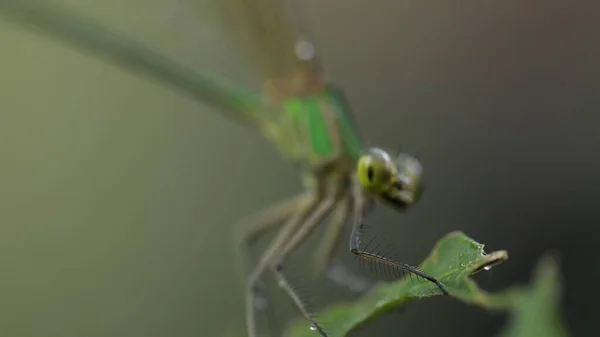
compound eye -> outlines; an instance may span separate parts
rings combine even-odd
[[[374,193],[383,193],[389,184],[391,176],[388,163],[379,156],[365,155],[359,160],[358,167],[358,177],[361,184],[364,188]]]
[[[406,186],[411,185],[412,181],[411,178],[405,175],[400,175],[399,180],[401,184],[401,185]]]

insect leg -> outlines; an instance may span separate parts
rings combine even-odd
[[[327,335],[309,312],[303,302],[299,297],[283,274],[284,269],[283,264],[288,255],[296,249],[300,243],[304,241],[313,230],[330,214],[338,199],[337,193],[330,193],[318,206],[315,210],[298,229],[298,230],[284,246],[277,258],[271,266],[280,287],[285,290],[306,319],[310,321],[312,327],[320,333],[323,337],[327,337]]]
[[[235,246],[238,250],[235,255],[238,263],[238,267],[240,271],[244,271],[244,277],[245,279],[248,266],[252,264],[249,258],[249,248],[265,234],[271,229],[275,227],[281,227],[293,214],[296,209],[300,208],[304,199],[311,197],[308,193],[303,193],[278,203],[238,221],[234,228]],[[254,302],[257,302],[255,297]]]
[[[333,257],[334,251],[341,237],[345,225],[351,213],[352,207],[352,198],[346,198],[339,203],[334,210],[326,231],[318,246],[315,256],[315,270],[317,275],[321,275],[329,266]]]
[[[251,215],[239,221],[235,227],[236,245],[245,248],[250,246],[258,240],[270,229],[274,227],[279,226],[293,215],[294,211],[299,208],[303,200],[307,198],[306,194],[301,194],[271,206],[266,209]]]
[[[337,204],[330,219],[323,237],[320,242],[315,255],[315,272],[317,276],[324,274],[327,279],[337,286],[348,289],[353,292],[357,292],[361,293],[372,287],[372,282],[364,278],[354,274],[341,263],[332,263],[334,255],[335,249],[338,245],[342,235],[344,227],[348,221],[352,212],[353,202],[351,194]]]
[[[257,284],[260,279],[273,260],[277,258],[279,252],[301,224],[303,223],[306,218],[319,203],[322,199],[320,193],[311,193],[304,196],[298,203],[298,207],[282,228],[279,231],[276,236],[267,249],[261,256],[258,263],[254,268],[247,281],[246,290],[246,322],[249,337],[256,337],[255,296],[257,289]]]
[[[365,209],[367,199],[356,180],[353,184],[354,206],[354,218],[351,237],[350,235],[349,249],[352,253],[361,258],[375,262],[393,269],[403,271],[417,275],[435,284],[444,295],[448,295],[448,293],[444,286],[434,277],[421,270],[417,267],[402,263],[388,257],[364,250],[359,248],[360,242],[360,236],[363,230],[363,216]]]

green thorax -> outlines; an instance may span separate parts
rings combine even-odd
[[[269,123],[269,138],[274,141],[282,153],[291,159],[303,162],[312,167],[318,166],[333,160],[342,159],[347,159],[353,162],[360,156],[361,146],[361,140],[342,91],[329,87],[319,93],[308,96],[288,98],[283,104],[282,116],[274,123]]]

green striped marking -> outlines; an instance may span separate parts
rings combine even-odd
[[[292,117],[295,125],[310,139],[312,152],[318,156],[326,157],[334,154],[334,144],[331,137],[327,123],[323,117],[319,102],[317,97],[311,97],[309,98],[292,98],[285,102],[285,109]]]
[[[292,118],[296,126],[310,139],[312,152],[317,156],[324,157],[336,155],[335,143],[332,137],[341,136],[343,149],[345,153],[355,159],[359,158],[361,150],[361,142],[342,93],[333,89],[330,89],[317,96],[305,98],[292,98],[286,101],[284,105],[286,111]],[[328,123],[323,116],[321,108],[323,103],[329,103],[338,114],[335,121],[341,134],[339,135],[332,135]]]

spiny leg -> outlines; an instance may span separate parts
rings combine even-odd
[[[359,248],[360,242],[360,236],[363,230],[363,216],[367,200],[361,189],[357,181],[353,185],[354,205],[354,210],[355,214],[353,224],[349,245],[350,251],[358,257],[369,260],[389,266],[398,270],[405,271],[419,276],[435,284],[445,296],[449,294],[445,288],[437,279],[416,267],[407,264],[401,263],[385,256],[363,250]]]
[[[288,294],[302,314],[311,324],[311,328],[319,332],[323,337],[327,337],[327,335],[313,317],[308,311],[304,303],[300,298],[287,280],[283,272],[283,263],[289,254],[295,250],[301,242],[303,242],[314,229],[329,215],[336,203],[337,199],[337,191],[333,191],[333,193],[329,194],[318,206],[308,219],[300,226],[298,230],[285,245],[276,259],[272,263],[272,269],[280,287]]]
[[[323,329],[316,321],[313,317],[311,313],[307,310],[303,301],[296,293],[296,292],[292,287],[290,282],[286,278],[282,270],[281,266],[275,270],[275,274],[278,281],[279,287],[283,289],[288,295],[304,317],[311,323],[311,329],[318,331],[322,337],[328,337],[328,335]]]
[[[338,264],[334,266],[332,262],[335,249],[339,243],[345,226],[352,212],[353,206],[353,200],[352,195],[348,195],[347,197],[336,205],[325,233],[319,244],[315,257],[315,271],[317,275],[325,274],[325,277],[337,286],[346,288],[354,292],[363,292],[370,288],[373,283],[368,280],[352,273],[343,264]]]
[[[238,265],[239,271],[244,271],[244,278],[246,277],[247,267],[250,262],[249,255],[249,247],[262,237],[269,229],[280,226],[293,215],[294,211],[302,204],[303,200],[309,198],[308,193],[303,193],[275,204],[242,219],[234,226],[235,234],[235,246],[240,250],[235,254]],[[256,297],[253,302],[257,301]]]
[[[318,204],[322,200],[321,193],[317,192],[305,195],[298,203],[298,207],[293,213],[286,223],[279,231],[276,236],[267,249],[261,256],[258,263],[254,268],[247,281],[246,292],[246,321],[249,337],[256,337],[255,297],[256,286],[261,277],[273,260],[277,258],[277,253],[282,249],[284,245],[292,236],[296,230],[304,221]]]

